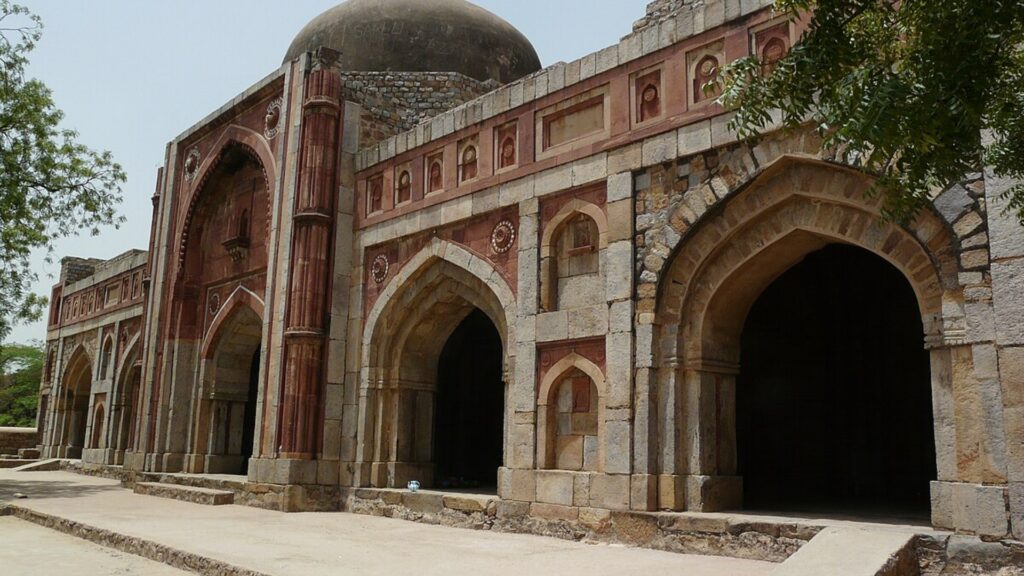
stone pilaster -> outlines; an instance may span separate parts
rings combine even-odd
[[[281,416],[278,441],[283,459],[302,460],[315,459],[320,449],[322,398],[325,376],[325,347],[329,333],[332,252],[337,182],[339,128],[341,119],[341,79],[334,67],[338,54],[322,48],[314,59],[306,80],[299,162],[299,183],[293,209],[292,245],[288,302],[285,323],[285,343]]]

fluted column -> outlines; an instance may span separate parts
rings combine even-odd
[[[341,77],[333,66],[338,54],[322,48],[314,55],[313,66],[306,77],[299,164],[299,181],[294,205],[288,301],[286,314],[283,389],[279,435],[280,457],[288,459],[314,459],[319,451],[323,391],[325,375],[325,350],[329,329],[331,270],[341,111]]]

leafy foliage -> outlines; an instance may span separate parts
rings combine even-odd
[[[873,192],[883,194],[885,215],[901,221],[912,217],[936,193],[989,165],[1000,175],[1024,181],[1024,2],[1015,0],[776,0],[776,10],[809,20],[809,28],[798,43],[770,74],[762,74],[756,56],[735,61],[723,70],[721,102],[737,112],[731,124],[743,137],[754,137],[772,124],[772,113],[781,112],[782,125],[791,129],[811,121],[822,132],[825,148],[841,151],[851,163],[880,175]],[[1020,185],[1006,192],[1009,206],[1024,223],[1024,186]]]
[[[43,33],[41,20],[26,8],[5,0],[0,0],[0,342],[8,335],[13,324],[39,319],[47,299],[31,293],[31,285],[38,278],[29,265],[32,250],[46,248],[48,260],[52,256],[54,240],[87,230],[96,235],[100,226],[120,223],[123,219],[117,216],[116,207],[121,198],[121,185],[126,179],[123,169],[114,162],[109,152],[96,152],[77,142],[77,132],[60,127],[65,115],[53,103],[51,91],[41,81],[25,78],[28,56]]]
[[[36,342],[28,344],[4,346],[0,351],[0,426],[31,427],[35,425],[39,390],[44,362],[44,349],[41,343]]]

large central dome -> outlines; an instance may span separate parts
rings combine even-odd
[[[349,0],[325,12],[311,21],[297,36],[287,52],[285,63],[319,47],[328,47],[340,51],[342,68],[349,71],[457,72],[481,81],[496,80],[504,85],[539,69],[540,63],[535,50],[525,36],[505,21],[488,11],[463,0]]]

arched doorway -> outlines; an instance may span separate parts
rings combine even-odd
[[[74,354],[65,371],[64,380],[64,443],[66,447],[65,455],[69,458],[80,458],[88,440],[89,408],[91,399],[92,365],[85,353],[80,350]]]
[[[360,398],[364,408],[356,445],[360,484],[381,487],[403,487],[413,479],[425,487],[450,488],[494,487],[508,447],[509,425],[505,370],[509,360],[507,343],[514,340],[515,301],[513,293],[491,264],[457,245],[435,240],[408,261],[376,298],[368,313],[363,338],[363,365]]]
[[[907,280],[896,268],[872,253],[853,246],[832,244],[812,253],[774,280],[757,298],[744,323],[740,347],[740,368],[736,383],[738,464],[743,480],[743,502],[746,509],[928,516],[930,482],[936,479],[929,358],[923,344],[923,328],[917,300]]]
[[[202,366],[203,381],[198,393],[198,408],[194,414],[194,449],[196,454],[190,471],[225,474],[247,474],[249,459],[252,455],[254,446],[260,370],[262,323],[258,314],[246,304],[237,303],[216,326]]]
[[[759,353],[752,346],[769,346],[779,335],[755,337],[758,313],[750,312],[774,291],[773,285],[804,262],[814,263],[819,252],[861,249],[871,257],[868,271],[849,264],[858,274],[846,284],[892,278],[882,291],[912,291],[900,315],[916,317],[898,326],[868,324],[869,339],[915,331],[899,364],[914,364],[927,353],[929,391],[915,401],[912,417],[933,422],[934,444],[927,445],[927,432],[916,434],[914,458],[934,457],[937,447],[955,444],[955,431],[949,417],[953,409],[952,396],[942,393],[952,374],[951,356],[942,346],[959,331],[945,316],[944,302],[957,296],[959,266],[950,245],[950,232],[937,214],[924,210],[913,224],[903,228],[880,215],[880,199],[864,200],[872,181],[866,175],[812,161],[785,157],[706,216],[679,244],[659,285],[658,313],[650,337],[656,345],[653,396],[668,399],[668,408],[657,413],[656,447],[660,470],[673,481],[659,493],[659,507],[672,510],[715,511],[738,509],[757,501],[758,480],[749,486],[746,474],[753,464],[755,478],[759,473],[747,446],[741,463],[739,434],[751,437],[752,419],[762,416],[758,431],[797,424],[805,434],[830,434],[833,421],[822,421],[820,408],[798,409],[809,397],[800,391],[786,405],[789,413],[769,418],[767,400],[737,398],[747,368],[755,379],[767,373],[750,360]],[[842,509],[842,492],[868,494],[874,510],[886,505],[869,496],[863,470],[819,472],[837,487],[825,507]],[[847,301],[831,304],[850,313],[843,319],[824,322],[826,329],[855,331],[848,325],[867,321],[852,295],[843,295]],[[923,428],[902,414],[880,418],[891,436],[903,435],[905,427]],[[813,306],[809,296],[776,317],[776,323],[796,321]],[[809,343],[787,346],[784,351],[809,353],[822,343],[816,339]],[[930,489],[921,468],[914,468],[913,490]],[[934,465],[944,471],[931,477],[953,474],[949,459],[934,458]],[[803,377],[816,363],[808,361],[792,363],[794,373]],[[767,501],[759,504],[792,511],[794,503]],[[772,362],[783,362],[781,351],[766,350],[762,355]],[[873,361],[849,358],[871,355],[847,351],[846,364]],[[760,473],[780,475],[778,459]],[[790,469],[807,468],[806,457]],[[737,413],[738,401],[746,403],[745,413]],[[871,512],[859,506],[849,512]],[[896,444],[886,442],[878,451]]]
[[[435,485],[440,488],[472,488],[496,486],[496,473],[503,460],[503,422],[505,390],[502,381],[502,342],[496,328],[486,315],[478,309],[470,313],[455,329],[442,350],[438,365],[435,425],[434,429]]]

